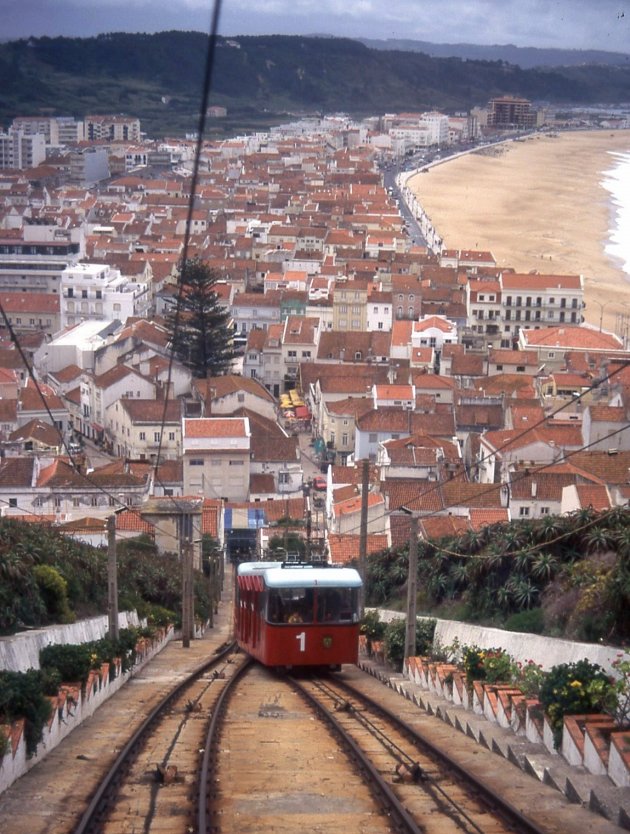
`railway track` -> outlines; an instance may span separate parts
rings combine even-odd
[[[104,777],[73,834],[126,834],[132,830],[149,834],[153,831],[164,831],[164,821],[168,820],[168,834],[188,834],[195,829],[194,812],[198,804],[200,764],[207,736],[209,719],[226,685],[249,661],[245,656],[236,654],[236,645],[232,643],[225,646],[172,689],[153,709],[129,739]]]
[[[515,784],[508,764],[497,768],[496,758],[457,732],[436,723],[411,704],[354,667],[345,667],[341,675],[288,677],[256,664],[230,646],[194,671],[155,707],[124,747],[94,795],[74,834],[149,834],[166,831],[170,834],[266,834],[270,832],[344,834],[421,834],[562,834],[575,828],[575,805],[550,811],[534,780]]]
[[[267,834],[271,832],[345,834],[364,832],[371,834],[393,834],[398,831],[411,831],[397,826],[357,769],[350,765],[335,736],[322,725],[314,708],[306,702],[294,683],[262,666],[253,666],[236,684],[226,701],[208,769],[211,785],[208,798],[207,815],[197,830],[198,834],[217,832],[221,834]]]
[[[372,777],[384,783],[384,793],[391,796],[392,807],[400,806],[407,819],[404,830],[423,832],[437,824],[440,832],[454,831],[464,834],[476,834],[517,832],[521,834],[546,834],[548,829],[537,825],[450,756],[446,750],[438,748],[409,723],[363,692],[342,679],[316,679],[293,680],[308,699],[332,725],[361,768],[374,772]]]

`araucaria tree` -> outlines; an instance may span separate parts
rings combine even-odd
[[[230,371],[234,359],[238,355],[233,347],[229,312],[220,306],[217,294],[214,289],[218,276],[208,265],[196,258],[187,261],[181,269],[179,310],[169,314],[167,320],[173,354],[198,378],[222,375]]]

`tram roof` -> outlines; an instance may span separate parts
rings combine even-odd
[[[344,567],[319,567],[308,565],[294,566],[289,563],[275,562],[251,562],[241,564],[238,569],[238,576],[253,575],[263,576],[266,587],[280,588],[333,587],[358,588],[363,584],[356,569]]]

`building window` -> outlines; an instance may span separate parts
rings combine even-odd
[[[161,437],[161,433],[159,432],[154,432],[154,442],[160,442]]]
[[[17,508],[17,498],[12,497],[14,498],[9,498],[9,507],[12,507]],[[58,500],[60,499],[56,499],[56,501]]]
[[[369,434],[368,438],[370,443],[373,443],[377,442],[377,433],[369,433]]]
[[[540,508],[540,514],[543,515],[548,515],[550,512],[550,507],[546,506]]]
[[[521,506],[519,509],[519,515],[522,517],[526,517],[530,515],[530,510],[529,506]]]
[[[242,460],[230,460],[229,463],[230,466],[242,466],[244,465],[244,461]]]
[[[175,432],[169,432],[169,433],[168,437],[169,441],[175,441]]]
[[[139,440],[144,441],[146,440],[146,432],[142,431],[140,432],[139,433]]]
[[[191,466],[203,466],[204,464],[204,460],[202,459],[190,459],[189,464]]]

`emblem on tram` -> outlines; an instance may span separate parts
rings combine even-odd
[[[333,642],[333,638],[330,636],[325,636],[322,641],[324,648],[328,649],[331,648]]]

